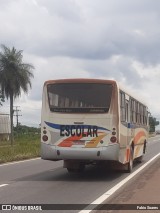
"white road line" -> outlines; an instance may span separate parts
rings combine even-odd
[[[25,162],[37,160],[42,159],[40,158],[33,158],[35,159],[30,159],[21,161],[17,161],[11,162],[10,163],[0,164],[0,167],[5,166],[12,165],[13,164],[17,164]]]
[[[1,184],[0,187],[7,186],[9,184]]]
[[[101,204],[117,191],[119,189],[131,179],[135,176],[142,170],[147,166],[153,161],[160,156],[160,153],[158,154],[151,159],[138,169],[134,172],[128,176],[123,180],[121,181],[112,188],[111,189],[107,191],[102,195],[90,204],[91,206],[90,210],[85,210],[85,209],[80,211],[79,213],[90,213],[93,209],[94,207],[95,209],[95,205],[99,206],[97,205]],[[93,206],[91,205],[94,204]]]

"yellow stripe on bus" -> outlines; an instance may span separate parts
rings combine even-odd
[[[101,140],[103,138],[108,134],[105,133],[93,139],[89,142],[86,144],[85,148],[93,148],[97,147],[98,144]]]

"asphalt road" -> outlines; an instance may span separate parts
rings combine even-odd
[[[36,159],[18,163],[0,165],[0,204],[90,204],[108,190],[125,178],[129,174],[119,172],[104,170],[99,170],[94,166],[88,166],[83,174],[69,174],[66,169],[62,168],[62,162],[60,161],[56,162],[46,161],[39,159]],[[139,164],[135,164],[133,171],[137,170],[141,166],[148,161],[154,156],[160,152],[160,136],[157,136],[150,139],[148,143],[148,147],[147,152],[144,158],[143,163]],[[77,213],[78,211],[72,211]]]

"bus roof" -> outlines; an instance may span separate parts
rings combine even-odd
[[[109,80],[95,79],[79,78],[77,79],[66,79],[50,80],[47,81],[43,84],[45,85],[57,83],[107,83],[116,84],[118,83],[114,80]]]

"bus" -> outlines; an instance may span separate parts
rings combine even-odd
[[[87,164],[94,164],[101,165],[103,164],[118,165],[127,172],[131,172],[133,167],[133,160],[141,161],[146,151],[149,125],[148,120],[148,109],[146,105],[119,87],[118,83],[114,80],[88,79],[61,79],[57,80],[49,80],[44,83],[42,99],[41,126],[41,159],[54,161],[63,160],[63,167],[67,168],[68,172],[82,172]]]

